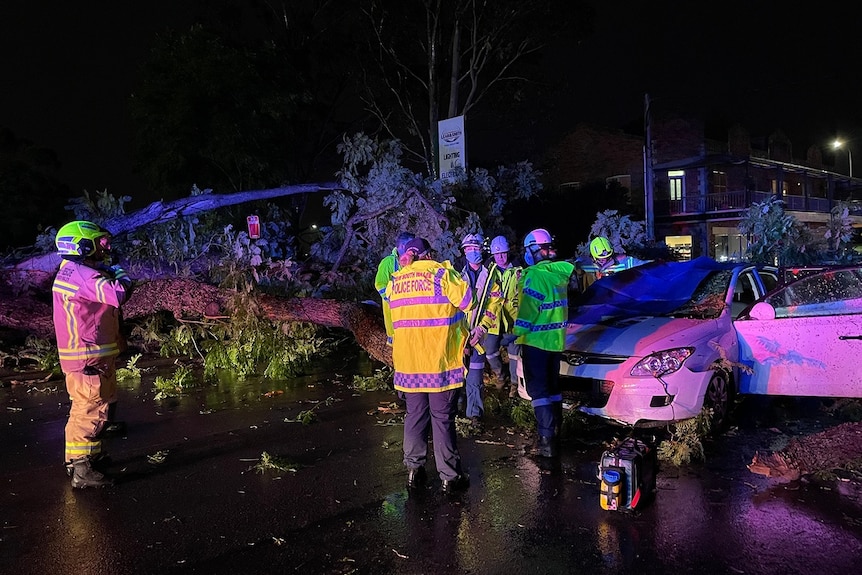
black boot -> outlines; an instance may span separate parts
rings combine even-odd
[[[426,480],[426,473],[424,467],[419,467],[415,468],[409,468],[408,473],[407,487],[411,489],[416,489],[423,486]]]
[[[113,480],[93,468],[90,460],[87,456],[72,461],[73,472],[71,482],[72,488],[81,489],[89,487],[103,487],[113,485]]]
[[[554,458],[558,456],[558,451],[557,439],[554,437],[544,436],[540,436],[532,452],[536,456],[548,458]]]
[[[102,452],[97,454],[89,456],[91,466],[98,471],[104,473],[106,468],[112,462],[111,456],[106,452]],[[74,462],[70,461],[65,464],[65,467],[67,476],[71,477],[74,472]]]
[[[442,480],[442,492],[445,494],[450,495],[468,488],[470,483],[469,480],[469,475],[465,473],[461,473],[455,478],[451,480]]]

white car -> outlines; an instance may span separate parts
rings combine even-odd
[[[739,362],[750,368],[740,373],[739,392],[749,394],[828,397],[862,397],[862,372],[858,364],[862,351],[862,266],[825,269],[797,280],[771,293],[745,311],[734,323],[739,342]]]
[[[579,410],[624,425],[643,427],[659,426],[697,416],[705,405],[713,410],[713,429],[719,429],[725,425],[739,379],[739,345],[731,320],[778,284],[778,269],[748,264],[720,263],[706,257],[687,262],[653,262],[601,279],[572,301],[561,370],[561,386],[566,396],[572,393],[580,400]]]

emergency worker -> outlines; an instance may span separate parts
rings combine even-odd
[[[537,422],[538,438],[534,453],[542,457],[556,457],[559,452],[559,442],[558,431],[562,423],[562,397],[559,381],[560,362],[565,345],[565,332],[568,310],[567,286],[575,265],[566,261],[555,261],[557,256],[550,233],[544,229],[535,229],[525,236],[524,243],[526,265],[519,282],[519,306],[514,331],[521,348],[521,357],[527,394],[531,397]]]
[[[474,425],[480,425],[484,414],[483,393],[483,381],[485,362],[485,339],[488,334],[499,334],[499,318],[503,301],[500,283],[502,273],[496,265],[489,266],[483,265],[483,249],[484,237],[480,234],[468,234],[463,238],[461,245],[467,263],[462,271],[462,277],[472,289],[476,298],[476,307],[469,313],[468,326],[470,330],[468,369],[466,381],[466,415]],[[498,373],[494,374],[497,379],[502,377],[501,366],[498,366]]]
[[[490,251],[495,265],[500,272],[501,293],[503,299],[498,324],[498,333],[489,332],[485,340],[486,359],[496,379],[496,387],[501,390],[509,380],[510,387],[509,397],[517,396],[517,363],[519,359],[519,347],[514,336],[513,331],[518,305],[518,281],[521,275],[522,267],[514,265],[510,258],[510,250],[508,242],[505,236],[500,235],[492,239],[490,246]],[[500,352],[504,346],[507,351],[509,376],[505,378]]]
[[[111,480],[92,466],[103,457],[101,437],[109,419],[109,406],[116,401],[116,377],[115,360],[120,351],[119,308],[129,298],[132,283],[127,273],[118,265],[110,265],[111,239],[108,231],[89,221],[73,221],[61,227],[56,236],[55,243],[62,260],[53,284],[53,318],[61,368],[64,372],[71,405],[69,416],[65,429],[65,460],[73,488],[100,487],[110,484]]]
[[[385,327],[387,335],[387,344],[391,346],[392,342],[393,331],[391,323],[391,315],[389,303],[383,295],[393,273],[400,269],[399,258],[404,254],[406,245],[411,240],[415,237],[413,233],[403,231],[396,237],[396,244],[391,253],[386,256],[379,262],[375,278],[375,288],[381,296]]]
[[[626,255],[623,250],[615,251],[610,241],[605,236],[598,236],[589,243],[590,257],[586,262],[582,257],[577,262],[579,284],[582,292],[598,279],[646,263],[646,261]]]
[[[405,465],[408,469],[408,487],[414,489],[423,486],[426,477],[424,465],[427,459],[429,426],[433,438],[434,458],[444,493],[450,493],[469,486],[469,477],[462,470],[456,435],[455,419],[458,394],[464,385],[463,351],[469,334],[465,314],[475,306],[472,290],[448,261],[439,263],[431,259],[431,247],[425,239],[417,238],[406,243],[404,255],[399,260],[401,269],[395,272],[385,291],[385,295],[390,302],[394,332],[393,343],[394,386],[406,404],[403,447]]]

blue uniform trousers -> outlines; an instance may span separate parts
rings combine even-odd
[[[537,421],[537,429],[540,436],[553,438],[562,422],[561,417],[562,397],[559,382],[560,361],[562,357],[561,352],[551,352],[527,345],[521,345],[521,352],[526,390],[531,399]]]

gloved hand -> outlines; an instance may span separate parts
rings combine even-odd
[[[487,329],[482,325],[478,325],[470,332],[470,336],[469,341],[470,345],[474,347],[482,341],[487,333]]]
[[[126,288],[130,288],[132,284],[132,279],[124,269],[118,265],[114,265],[109,268],[109,270],[113,275],[114,279],[121,282]]]

